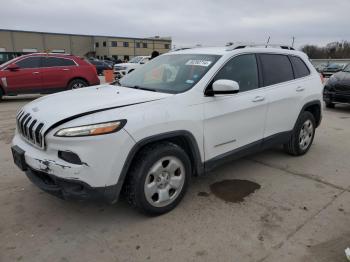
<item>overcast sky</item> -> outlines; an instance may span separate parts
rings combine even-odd
[[[285,0],[120,0],[0,0],[1,5],[0,28],[37,31],[66,33],[144,37],[157,35],[164,36],[171,36],[175,45],[179,46],[199,44],[206,45],[222,45],[231,41],[265,42],[269,35],[272,43],[292,44],[292,36],[296,36],[296,47],[307,43],[321,45],[333,41],[350,40],[350,0],[295,0],[291,1]]]

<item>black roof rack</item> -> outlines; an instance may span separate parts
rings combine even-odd
[[[262,44],[254,43],[236,43],[238,44],[229,43],[227,46],[227,47],[226,51],[230,51],[238,49],[241,49],[249,47],[254,47],[271,48],[279,48],[289,50],[296,50],[292,47],[287,45],[273,44],[266,44],[260,43]]]

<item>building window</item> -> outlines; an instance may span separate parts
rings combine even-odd
[[[103,41],[103,47],[106,47],[106,41]]]
[[[116,62],[118,59],[118,55],[112,55],[112,57]]]
[[[96,42],[95,45],[96,48],[100,47],[99,46],[99,42]]]
[[[127,61],[129,60],[129,55],[124,55],[124,60],[128,60]]]
[[[136,42],[136,48],[140,48],[141,44],[140,46],[140,42]]]
[[[170,49],[170,44],[166,44],[164,45],[165,49]]]
[[[125,47],[129,47],[129,43],[127,42],[123,42],[123,46]]]
[[[117,41],[111,41],[111,47],[117,47],[118,45],[117,46]]]
[[[143,48],[147,48],[147,43],[144,43],[142,44]]]

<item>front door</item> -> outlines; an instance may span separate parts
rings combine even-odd
[[[19,67],[19,69],[14,71],[6,70],[6,80],[2,79],[2,82],[6,82],[6,93],[12,94],[13,93],[33,93],[37,92],[41,89],[42,85],[41,62],[41,57],[29,57],[19,60],[15,62]]]
[[[240,89],[239,93],[231,95],[219,95],[211,97],[207,97],[207,101],[204,106],[204,134],[205,156],[206,161],[210,160],[216,157],[224,156],[234,150],[243,148],[260,143],[263,137],[268,102],[264,91],[259,88],[259,82],[257,62],[255,54],[244,54],[232,58],[217,74],[212,82],[221,79],[233,80],[239,83]]]

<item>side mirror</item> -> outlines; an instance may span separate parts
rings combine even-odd
[[[234,94],[239,92],[239,85],[236,81],[230,80],[221,79],[216,81],[212,84],[212,90],[208,90],[208,92],[206,92],[206,95],[212,96],[218,94]]]
[[[11,71],[16,71],[20,69],[20,68],[17,64],[13,63],[15,64],[11,64],[6,68]]]

